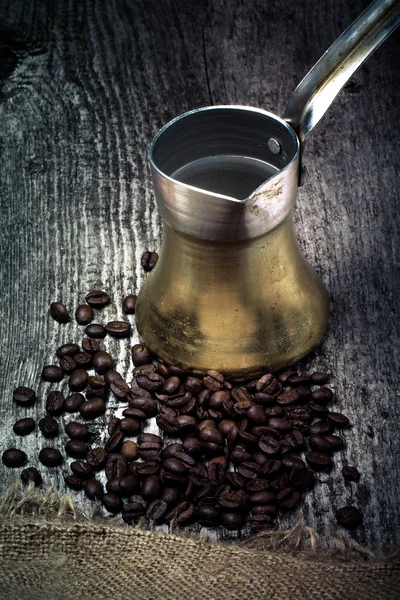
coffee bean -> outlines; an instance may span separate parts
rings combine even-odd
[[[20,467],[27,462],[27,455],[22,451],[18,449],[13,448],[9,448],[3,452],[2,459],[3,464],[8,467],[12,468]]]
[[[126,460],[120,455],[116,454],[117,455],[111,455],[107,460],[105,468],[106,477],[109,479],[116,477],[121,478],[126,474],[127,466]]]
[[[291,370],[287,370],[279,374],[277,377],[280,382],[285,385],[288,379],[292,376],[297,375],[296,371]]]
[[[262,436],[259,442],[259,446],[263,453],[269,456],[276,455],[280,452],[281,446],[278,440],[271,436]]]
[[[286,381],[285,383],[290,385],[291,386],[296,387],[302,385],[304,385],[313,384],[311,376],[307,375],[291,375]]]
[[[297,505],[301,498],[300,494],[295,488],[287,487],[280,491],[277,495],[277,501],[281,508],[289,510],[292,509]]]
[[[220,512],[220,518],[222,525],[228,529],[240,529],[245,526],[246,517],[242,513],[238,512]]]
[[[117,379],[110,384],[110,388],[113,393],[118,399],[122,400],[126,398],[130,395],[130,391],[131,391],[128,385],[121,379]]]
[[[320,420],[311,425],[309,429],[311,435],[324,435],[328,434],[332,432],[332,426],[330,422],[326,420]]]
[[[86,371],[82,369],[78,369],[71,374],[68,381],[68,385],[70,390],[74,392],[80,392],[84,390],[87,386],[88,375]]]
[[[96,397],[88,400],[81,404],[79,411],[81,416],[86,419],[94,419],[104,414],[105,412],[105,404],[103,399]]]
[[[120,452],[123,457],[128,461],[133,461],[137,459],[139,455],[139,450],[137,444],[134,442],[130,440],[126,441],[122,444]]]
[[[57,436],[59,433],[59,426],[57,421],[51,416],[47,416],[39,420],[39,428],[45,437],[50,438]]]
[[[136,303],[137,299],[137,295],[133,294],[130,294],[124,298],[122,305],[122,309],[125,314],[135,314]]]
[[[148,391],[153,392],[159,391],[162,387],[164,381],[162,377],[156,373],[150,373],[148,374],[139,374],[136,379],[139,386]]]
[[[277,430],[281,433],[287,433],[291,431],[293,427],[293,426],[290,420],[284,417],[282,418],[270,418],[268,421],[268,425],[273,428]]]
[[[65,399],[63,393],[59,391],[53,391],[48,394],[46,402],[46,412],[50,415],[55,416],[59,416],[63,412]]]
[[[248,420],[257,425],[261,425],[267,422],[267,418],[265,414],[265,409],[260,405],[256,405],[254,404],[248,408],[245,415]],[[237,403],[235,407],[236,409]]]
[[[165,446],[164,447],[161,454],[161,457],[163,460],[169,458],[173,458],[177,453],[182,451],[183,447],[183,443],[178,443],[174,442],[176,443],[171,443]],[[184,441],[191,440],[195,440],[198,438],[188,438]],[[201,443],[199,441],[200,445],[201,447]],[[188,450],[185,451],[188,452]]]
[[[86,459],[88,464],[95,470],[99,470],[104,468],[107,459],[107,455],[104,449],[100,447],[96,447],[88,451],[86,455]]]
[[[154,268],[158,261],[158,255],[156,252],[146,251],[142,254],[141,261],[141,265],[146,272],[150,272]]]
[[[180,492],[178,488],[172,487],[165,487],[162,494],[161,499],[165,501],[169,505],[176,504],[180,498]]]
[[[163,392],[168,395],[172,395],[176,393],[177,393],[179,386],[181,382],[178,376],[172,376],[167,378],[164,382],[163,387]]]
[[[328,388],[324,387],[313,391],[311,395],[313,401],[321,405],[325,405],[330,401],[332,400],[333,396],[333,391]]]
[[[56,321],[60,323],[65,323],[69,321],[69,316],[68,311],[65,305],[61,303],[57,302],[52,302],[50,305],[50,314],[52,318]]]
[[[66,443],[65,448],[66,453],[70,456],[74,458],[82,458],[86,457],[86,455],[89,449],[87,445],[83,440],[75,439],[71,439]]]
[[[84,487],[84,491],[87,497],[92,500],[98,500],[102,497],[103,493],[103,485],[98,481],[94,479],[90,479],[85,482]]]
[[[336,412],[329,412],[326,416],[327,420],[331,423],[336,427],[341,428],[348,427],[350,423],[349,419],[344,415],[340,413]]]
[[[96,324],[92,323],[92,324],[86,326],[85,331],[85,333],[88,337],[97,339],[101,339],[105,337],[107,333],[105,328],[100,324]]]
[[[93,472],[92,466],[86,462],[81,460],[79,461],[73,461],[70,466],[71,469],[74,474],[81,479],[84,480],[92,479],[94,475]]]
[[[55,448],[45,447],[40,450],[39,455],[39,461],[44,465],[50,467],[54,467],[59,466],[62,462],[62,456],[60,452]]]
[[[121,446],[122,446],[122,442],[124,437],[124,433],[120,430],[116,430],[105,443],[105,451],[108,453],[113,453],[118,452]]]
[[[68,343],[63,345],[57,349],[56,353],[59,358],[62,358],[66,356],[70,356],[73,357],[78,351],[79,353],[79,346],[76,344],[72,343]]]
[[[33,482],[35,487],[40,486],[42,483],[42,477],[38,470],[36,468],[30,467],[25,469],[21,472],[21,479],[24,484],[27,485],[32,482]]]
[[[268,459],[262,464],[261,468],[261,472],[267,476],[271,476],[277,473],[281,470],[282,466],[282,462],[280,460],[276,459]]]
[[[282,457],[281,461],[284,468],[291,471],[292,469],[297,468],[305,468],[305,463],[301,459],[293,457]]]
[[[110,301],[109,295],[105,292],[101,290],[92,290],[86,295],[85,299],[88,304],[94,308],[102,308],[107,305]]]
[[[207,526],[215,526],[219,524],[220,518],[220,512],[217,507],[213,506],[202,505],[197,507],[194,514],[194,519],[201,524]]]
[[[162,488],[160,480],[156,475],[148,475],[144,480],[142,484],[141,492],[144,499],[148,501],[152,501],[156,499],[160,498],[162,492]]]
[[[116,338],[122,338],[129,337],[131,333],[131,326],[129,322],[125,321],[111,321],[104,327],[109,335]]]
[[[64,357],[60,359],[59,363],[61,368],[65,374],[69,375],[70,374],[76,369],[77,365],[73,357],[69,356],[64,356]]]
[[[208,389],[215,391],[219,390],[223,387],[224,381],[224,376],[220,373],[216,371],[210,370],[204,378],[203,376],[203,385]]]
[[[278,396],[276,400],[279,405],[284,406],[288,406],[294,404],[299,400],[300,396],[300,394],[298,390],[294,389],[291,389],[285,392],[284,392]]]
[[[230,454],[230,458],[233,464],[237,465],[242,463],[252,461],[252,454],[249,453],[244,447],[245,446],[237,445],[232,449]]]
[[[160,472],[160,467],[158,463],[154,461],[147,460],[141,463],[137,463],[137,466],[136,471],[138,475],[143,476],[156,475]]]
[[[254,479],[258,477],[259,477],[261,469],[260,470],[260,465],[255,462],[247,461],[242,463],[241,463],[238,468],[238,472],[244,477],[247,479]]]
[[[70,488],[77,491],[81,490],[83,486],[83,480],[76,476],[65,476],[64,479],[65,484]]]
[[[44,381],[51,382],[59,382],[63,379],[64,375],[64,374],[62,370],[59,366],[53,365],[48,365],[43,368],[41,375],[41,377]]]
[[[278,511],[278,507],[274,504],[265,504],[263,505],[253,505],[251,508],[252,515],[267,515],[272,516],[272,517],[276,515]]]
[[[317,452],[307,452],[305,456],[308,463],[316,470],[329,470],[332,466],[332,462],[331,457],[327,454],[321,452]]]
[[[102,375],[104,374],[113,367],[113,360],[110,354],[104,351],[98,351],[93,355],[92,359],[93,367],[98,374]]]
[[[25,436],[29,434],[34,431],[35,427],[35,423],[34,419],[30,418],[24,418],[19,420],[14,423],[13,430],[16,435]]]
[[[265,409],[265,413],[268,418],[280,418],[285,416],[285,412],[281,406],[266,406]]]
[[[308,405],[314,416],[324,419],[329,411],[325,406],[318,404],[314,402],[310,402],[309,405]]]
[[[23,386],[19,386],[14,390],[13,395],[13,400],[19,405],[23,406],[27,406],[31,405],[35,402],[36,398],[35,392],[31,389]]]
[[[89,431],[86,425],[76,422],[69,422],[65,427],[65,431],[68,436],[72,439],[86,440],[90,437]]]
[[[142,344],[135,344],[131,349],[132,361],[135,366],[139,366],[144,365],[150,362],[151,356],[149,350]]]
[[[194,514],[195,510],[195,506],[191,503],[187,501],[184,501],[179,503],[173,507],[169,509],[165,516],[165,521],[174,521],[178,524],[185,523],[189,522],[192,518]]]
[[[101,498],[101,502],[108,512],[115,514],[121,511],[123,506],[123,502],[116,494],[112,493],[105,493]]]
[[[124,435],[129,436],[134,436],[140,434],[141,430],[141,423],[137,419],[129,418],[123,418],[120,423],[120,428]]]
[[[78,324],[81,325],[87,325],[92,321],[94,317],[94,313],[93,309],[90,305],[86,305],[85,304],[78,306],[78,307],[75,312],[75,318]]]
[[[136,495],[131,497],[129,503],[125,504],[122,510],[122,518],[124,522],[128,523],[136,521],[145,514],[148,504],[140,495]]]
[[[360,478],[360,474],[357,468],[352,466],[343,466],[342,470],[342,474],[345,480],[349,481],[358,482]]]
[[[360,511],[356,507],[352,506],[346,506],[336,511],[336,518],[339,524],[349,529],[353,529],[360,525],[362,521],[362,517]]]
[[[124,380],[123,379],[120,373],[115,370],[111,369],[105,373],[104,377],[104,381],[105,381],[107,385],[109,385],[115,381],[122,380]]]
[[[327,383],[329,379],[329,375],[328,373],[316,371],[311,374],[311,378],[313,382],[314,383],[319,384],[319,385]]]
[[[297,449],[301,448],[304,444],[304,438],[303,434],[299,431],[295,430],[290,433],[285,435],[284,437],[284,441],[288,443],[290,447],[290,448]]]
[[[330,434],[326,434],[328,435],[325,435],[326,440],[331,444],[332,450],[332,451],[336,451],[342,449],[344,446],[344,440],[340,437],[336,435]]]
[[[313,472],[305,467],[299,466],[292,469],[289,475],[289,483],[301,491],[312,489],[315,483],[315,476]]]
[[[82,347],[84,351],[93,354],[100,350],[100,346],[98,342],[94,339],[88,338],[84,338],[82,342]]]

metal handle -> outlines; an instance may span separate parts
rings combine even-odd
[[[400,23],[400,0],[375,0],[340,36],[321,57],[295,89],[288,102],[285,113],[284,119],[295,129],[302,147],[307,136],[323,116],[339,92],[349,79],[362,64],[397,27]]]

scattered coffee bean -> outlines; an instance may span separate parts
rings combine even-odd
[[[59,391],[53,391],[48,394],[46,402],[46,412],[50,415],[55,416],[59,416],[63,412],[65,399],[63,393]]]
[[[142,254],[141,261],[141,265],[146,272],[150,272],[154,268],[158,261],[158,254],[155,252],[146,251]]]
[[[36,488],[42,484],[42,477],[40,473],[36,468],[32,467],[28,467],[21,472],[21,479],[24,484],[27,485],[32,482]]]
[[[47,416],[39,420],[39,428],[44,436],[47,438],[51,438],[57,436],[59,433],[59,427],[58,423],[54,417],[50,416]]]
[[[86,457],[87,463],[95,470],[100,470],[104,468],[107,460],[107,455],[105,449],[100,447],[96,447],[88,451]]]
[[[122,400],[128,397],[129,396],[131,391],[128,385],[121,379],[117,379],[113,381],[112,381],[110,385],[110,389],[115,396],[119,399]]]
[[[31,405],[35,402],[36,398],[35,391],[25,386],[20,386],[14,390],[13,395],[13,400],[19,405],[23,406],[27,406]]]
[[[94,479],[90,479],[86,481],[85,480],[84,489],[85,493],[88,498],[92,500],[98,500],[102,497],[103,493],[103,485],[98,481]]]
[[[112,369],[113,365],[113,360],[110,354],[104,351],[97,351],[93,356],[93,366],[96,372],[101,375],[105,374],[108,370]]]
[[[68,375],[72,373],[77,367],[77,365],[73,357],[69,356],[63,356],[65,357],[61,358],[59,362],[60,366],[64,373]]]
[[[64,479],[65,484],[70,488],[77,491],[81,490],[83,486],[83,482],[82,479],[77,476],[65,476]]]
[[[107,479],[110,479],[115,477],[119,478],[123,477],[126,473],[127,467],[127,463],[124,457],[120,455],[116,454],[108,457],[105,468],[105,471]]]
[[[89,449],[87,445],[83,440],[77,439],[70,439],[65,446],[65,450],[68,455],[74,458],[85,458],[87,454]]]
[[[358,482],[360,478],[360,474],[357,468],[352,466],[344,466],[342,469],[342,474],[344,478],[348,481]]]
[[[80,460],[81,461],[73,461],[70,466],[71,469],[75,476],[79,477],[79,479],[84,480],[92,479],[94,475],[92,466],[88,463],[84,461]]]
[[[9,448],[3,452],[2,461],[4,465],[10,468],[16,468],[21,466],[26,463],[27,459],[27,455],[22,451],[18,449],[14,448]]]
[[[39,455],[39,461],[44,465],[50,467],[55,467],[59,466],[62,462],[62,456],[60,452],[55,448],[45,447],[40,450]]]
[[[76,422],[71,422],[66,425],[65,430],[66,434],[72,439],[87,440],[90,436],[88,428],[85,424],[80,423]]]
[[[52,318],[56,321],[60,323],[67,323],[69,320],[69,316],[68,311],[65,305],[61,303],[57,302],[54,302],[50,304],[50,314]]]
[[[53,365],[48,365],[44,367],[42,371],[41,376],[44,381],[51,382],[59,382],[63,379],[64,375],[63,371],[59,366]]]
[[[100,346],[98,342],[94,339],[88,338],[84,338],[82,342],[82,347],[84,351],[93,354],[99,351],[100,350]]]
[[[324,372],[320,372],[316,371],[311,374],[311,378],[313,382],[319,385],[321,385],[327,383],[329,379],[329,374]]]
[[[329,412],[326,416],[327,420],[334,426],[340,428],[348,427],[350,423],[349,419],[344,415],[340,413],[336,412]]]
[[[346,506],[336,511],[336,518],[339,524],[349,529],[353,529],[360,525],[362,521],[362,517],[360,511],[356,507],[352,506]]]
[[[86,371],[82,369],[78,369],[71,374],[68,381],[68,385],[70,390],[74,392],[81,392],[87,387],[88,375]]]
[[[108,512],[115,514],[121,511],[123,506],[123,501],[119,497],[119,496],[114,493],[105,493],[101,498],[101,502]]]
[[[122,445],[120,451],[121,456],[127,460],[128,461],[133,461],[137,459],[139,455],[139,451],[138,447],[136,443],[130,440],[126,440]]]
[[[151,356],[149,350],[142,344],[136,344],[131,348],[131,352],[133,364],[137,367],[143,365],[148,364],[151,360]]]
[[[312,451],[305,454],[307,462],[311,465],[311,467],[317,470],[327,470],[331,469],[332,465],[332,461],[331,457],[327,454],[320,452],[314,452]]]
[[[137,295],[133,294],[130,294],[124,298],[122,305],[122,309],[125,314],[135,314],[136,303],[137,299]]]
[[[111,321],[104,327],[109,335],[116,338],[123,338],[128,337],[131,333],[131,326],[129,322],[123,321]]]
[[[107,305],[110,301],[109,295],[105,292],[101,290],[93,290],[88,293],[85,298],[86,302],[93,308],[102,308]]]
[[[105,404],[103,399],[96,397],[90,399],[86,401],[80,405],[79,411],[82,417],[86,419],[94,419],[104,414],[105,412]]]
[[[81,325],[88,325],[92,321],[94,317],[94,313],[93,308],[89,305],[79,305],[75,312],[75,318],[78,324]]]
[[[16,435],[25,436],[29,434],[34,431],[35,427],[35,423],[34,419],[30,418],[24,418],[19,420],[14,423],[13,430]]]
[[[85,331],[85,333],[88,337],[97,339],[101,339],[105,337],[107,333],[105,328],[100,324],[95,324],[91,324],[86,326]]]
[[[56,352],[57,356],[61,359],[67,356],[73,357],[78,351],[79,353],[79,347],[77,344],[71,343],[67,343],[58,348]]]
[[[80,352],[75,355],[74,356],[74,360],[78,369],[90,369],[92,366],[92,354],[88,352]]]

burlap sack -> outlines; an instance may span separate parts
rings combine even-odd
[[[201,537],[157,533],[134,528],[98,523],[80,514],[69,496],[59,497],[51,490],[42,495],[31,488],[22,497],[14,485],[4,497],[0,510],[0,598],[6,600],[117,600],[220,599],[323,600],[398,600],[400,596],[400,556],[398,552],[380,560],[363,558],[361,548],[345,536],[338,538],[339,550],[326,553],[319,550],[314,533],[299,522],[290,533],[279,532],[257,536],[248,544],[231,543],[222,545]]]

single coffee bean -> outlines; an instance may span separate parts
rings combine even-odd
[[[85,299],[88,304],[94,308],[102,308],[107,305],[110,301],[110,297],[105,291],[99,290],[92,290],[86,295]]]
[[[343,466],[342,470],[342,474],[345,480],[349,481],[358,482],[360,478],[360,474],[357,468],[352,466]]]
[[[312,400],[317,403],[323,405],[325,405],[332,400],[333,396],[333,391],[328,388],[324,387],[313,391],[311,395]]]
[[[77,476],[65,476],[64,479],[65,484],[70,488],[77,491],[81,490],[83,486],[83,481]]]
[[[14,390],[13,395],[13,400],[19,405],[23,406],[27,406],[31,405],[35,402],[36,398],[35,392],[31,389],[23,386],[19,386]]]
[[[277,430],[281,433],[287,433],[291,431],[293,427],[293,426],[290,420],[284,417],[282,418],[270,418],[268,421],[268,425],[273,428]]]
[[[266,504],[262,505],[253,505],[251,508],[252,515],[268,515],[272,517],[276,515],[278,511],[278,507],[274,504]]]
[[[96,397],[97,398],[92,398],[86,401],[80,406],[79,411],[82,417],[86,419],[94,419],[104,414],[105,412],[105,404],[103,399]]]
[[[280,460],[276,459],[268,459],[262,464],[261,468],[261,472],[265,475],[269,476],[273,476],[274,475],[280,471],[282,467],[282,463]]]
[[[158,261],[158,255],[156,252],[146,251],[142,254],[141,261],[141,265],[146,272],[150,272],[154,268]]]
[[[93,367],[97,373],[101,375],[104,374],[113,367],[113,360],[110,354],[104,351],[98,351],[92,356]]]
[[[59,416],[63,412],[65,399],[63,393],[59,391],[53,391],[48,394],[46,402],[46,412],[50,415],[55,416]]]
[[[152,501],[161,497],[162,491],[162,486],[159,478],[155,475],[148,475],[144,480],[142,484],[141,492],[144,499],[148,501]]]
[[[34,419],[30,418],[24,418],[19,420],[14,423],[13,430],[16,435],[25,436],[29,434],[34,431],[35,427],[35,423]]]
[[[238,468],[238,472],[244,477],[247,479],[256,479],[260,474],[261,468],[260,470],[260,465],[258,463],[254,462],[247,461],[240,464]]]
[[[297,449],[301,449],[304,444],[304,437],[300,430],[295,430],[290,433],[289,433],[284,436],[284,442],[288,442],[286,443],[291,447],[289,448]]]
[[[94,313],[93,309],[90,305],[86,305],[85,304],[78,306],[78,307],[75,312],[75,318],[78,324],[81,325],[87,325],[92,321],[94,317]]]
[[[222,525],[228,529],[240,529],[245,526],[246,517],[240,512],[221,512],[220,517]]]
[[[301,491],[312,489],[315,483],[315,476],[313,472],[305,467],[299,466],[292,469],[289,475],[289,481],[291,485],[292,485]]]
[[[100,350],[100,346],[98,342],[94,339],[88,338],[84,338],[82,342],[82,347],[84,351],[93,354]]]
[[[183,501],[169,509],[165,516],[165,521],[174,521],[178,524],[185,523],[189,522],[192,518],[194,514],[195,510],[195,506],[191,503],[187,501]]]
[[[88,385],[93,391],[102,390],[106,388],[107,384],[103,378],[98,376],[89,376],[88,381]]]
[[[224,382],[224,376],[220,373],[216,371],[210,370],[204,378],[203,376],[203,384],[206,388],[211,390],[216,391],[220,390],[223,386]]]
[[[111,382],[110,387],[110,388],[113,393],[118,399],[122,400],[128,397],[129,396],[131,391],[129,387],[126,383],[126,382],[121,379],[116,379],[115,381]]]
[[[85,331],[85,333],[88,337],[98,339],[103,339],[106,335],[107,333],[105,328],[100,324],[97,324],[93,323],[91,324],[86,326]]]
[[[180,497],[180,492],[178,488],[172,487],[165,487],[162,494],[161,499],[165,501],[169,505],[176,504],[178,501]]]
[[[182,475],[186,474],[188,472],[188,468],[186,464],[183,462],[175,458],[168,458],[163,461],[162,466],[162,467],[168,471]]]
[[[76,344],[72,343],[68,343],[63,345],[57,349],[56,353],[59,358],[62,358],[66,356],[70,356],[73,357],[78,351],[79,353],[79,346]]]
[[[115,514],[121,511],[123,506],[123,502],[116,494],[112,493],[105,493],[101,498],[101,502],[108,512]]]
[[[311,376],[313,383],[319,384],[319,385],[327,383],[329,379],[329,375],[328,373],[316,371],[317,372],[312,373]]]
[[[68,375],[72,373],[77,367],[77,365],[73,357],[69,356],[63,356],[65,357],[61,358],[59,362],[60,366],[64,373]]]
[[[65,427],[65,431],[68,436],[72,439],[86,440],[90,437],[89,431],[86,425],[76,422],[69,422]]]
[[[344,415],[340,413],[336,412],[329,412],[326,416],[327,420],[331,423],[336,427],[341,428],[348,427],[350,423],[349,419]]]
[[[203,427],[199,432],[199,437],[202,442],[210,442],[218,445],[223,447],[224,443],[224,435],[214,426]]]
[[[281,508],[288,510],[293,509],[297,505],[301,498],[300,494],[297,490],[293,488],[287,487],[280,491],[277,495],[277,501]]]
[[[332,465],[332,461],[331,457],[327,454],[320,452],[310,451],[312,452],[307,452],[305,456],[308,463],[316,470],[327,470],[331,469]]]
[[[142,344],[135,344],[131,349],[132,361],[135,366],[139,366],[144,365],[150,362],[151,356],[149,350]]]
[[[82,369],[90,369],[92,366],[92,354],[88,352],[79,352],[73,357],[76,364],[77,368]]]
[[[181,380],[176,376],[172,376],[170,377],[166,377],[168,378],[164,381],[163,388],[163,392],[168,395],[172,395],[176,393],[177,393]]]
[[[154,461],[147,460],[141,463],[137,463],[136,471],[138,475],[143,476],[156,475],[160,472],[160,467],[158,463]]]
[[[320,420],[311,425],[309,429],[311,435],[325,435],[331,433],[333,428],[330,422],[326,420]]]
[[[264,504],[272,504],[276,502],[277,497],[274,492],[269,490],[259,491],[253,493],[249,495],[249,501],[251,504],[255,504],[259,505]]]
[[[328,435],[325,435],[326,440],[331,444],[332,450],[332,451],[336,451],[342,449],[344,446],[344,440],[339,436],[331,434],[326,434]]]
[[[71,439],[66,443],[65,448],[66,453],[70,456],[74,458],[85,458],[89,449],[87,445],[83,440],[75,439]]]
[[[127,466],[126,460],[120,455],[114,454],[109,457],[106,462],[105,471],[107,479],[110,479],[116,477],[121,478],[126,474]]]
[[[288,370],[279,374],[277,377],[280,382],[285,385],[290,376],[298,375],[296,374],[298,373],[292,370]]]
[[[319,452],[323,452],[329,455],[333,450],[332,446],[325,436],[319,435],[314,434],[309,437],[309,445],[312,450]]]
[[[218,508],[214,506],[203,505],[197,507],[194,515],[194,519],[198,522],[203,525],[210,526],[215,526],[219,524],[220,518],[220,512]]]
[[[64,410],[69,413],[74,413],[78,412],[81,405],[85,400],[84,396],[80,393],[73,393],[66,398],[64,402]]]
[[[129,322],[125,321],[111,321],[104,327],[109,335],[116,338],[122,338],[129,337],[131,333],[131,326]]]
[[[137,459],[139,455],[139,450],[137,445],[134,441],[126,440],[122,445],[120,451],[121,456],[122,456],[128,461],[133,461]]]
[[[88,464],[95,470],[99,470],[104,468],[107,459],[107,455],[105,449],[100,447],[96,447],[88,451],[86,455],[86,459]]]
[[[122,305],[122,309],[125,314],[135,314],[136,303],[137,299],[137,295],[133,294],[130,294],[124,298]]]
[[[56,321],[60,323],[67,323],[69,320],[69,316],[68,311],[65,305],[61,303],[57,302],[52,302],[50,305],[50,314],[52,318]]]
[[[281,418],[285,416],[285,412],[282,406],[266,406],[265,409],[265,413],[268,418]]]
[[[129,397],[129,407],[132,408],[138,409],[145,413],[146,417],[149,418],[156,416],[158,412],[157,402],[152,398],[138,398],[132,399],[132,391]]]
[[[154,392],[159,391],[162,387],[164,381],[162,377],[156,373],[151,373],[147,374],[139,374],[136,379],[139,386],[146,390],[150,392]]]
[[[41,376],[44,381],[51,382],[59,382],[63,379],[64,375],[63,371],[62,370],[59,366],[53,365],[48,365],[44,367],[42,371]]]
[[[339,524],[349,529],[353,529],[360,525],[362,521],[362,517],[360,511],[356,507],[352,506],[346,506],[336,511],[336,518]]]
[[[80,392],[84,390],[87,386],[88,375],[86,371],[82,369],[78,369],[71,374],[69,378],[68,383],[69,389],[73,392]]]
[[[123,379],[120,373],[112,369],[110,369],[105,373],[104,377],[104,381],[105,381],[107,385],[109,385],[115,381]]]
[[[84,487],[84,491],[87,497],[92,500],[97,500],[101,498],[103,494],[103,485],[98,481],[94,479],[90,479],[85,482]]]
[[[253,404],[246,412],[246,419],[253,423],[257,425],[261,425],[267,422],[267,418],[263,406]]]
[[[3,464],[8,467],[12,468],[20,467],[27,462],[27,455],[22,451],[18,449],[13,448],[9,448],[3,452],[2,459]]]
[[[291,385],[289,386],[296,387],[302,385],[307,385],[312,384],[312,379],[310,375],[292,375],[286,380],[286,384]]]
[[[305,464],[304,461],[298,458],[292,457],[282,457],[281,461],[282,463],[283,468],[290,471],[295,468],[305,468]]]
[[[120,423],[120,428],[124,435],[129,436],[133,436],[137,435],[141,433],[141,423],[137,419],[129,418],[123,418]]]
[[[134,495],[129,499],[129,503],[125,504],[122,510],[122,517],[124,522],[128,523],[136,521],[145,514],[148,503],[139,495]]]
[[[62,462],[62,456],[60,452],[55,448],[45,447],[40,450],[39,455],[39,461],[44,465],[50,467],[54,467],[59,466]]]
[[[38,470],[36,468],[30,467],[25,469],[21,472],[21,479],[24,484],[27,485],[32,482],[33,482],[35,487],[40,486],[42,483],[42,477]]]
[[[325,406],[318,404],[314,402],[310,402],[309,405],[308,405],[314,416],[319,418],[324,419],[329,411]]]
[[[47,416],[39,420],[39,428],[45,437],[50,438],[57,436],[59,433],[59,427],[58,423],[55,418],[51,416]]]
[[[86,462],[81,460],[79,461],[73,461],[70,466],[71,469],[75,476],[79,477],[80,479],[85,480],[92,479],[94,475],[93,472],[92,466]]]
[[[311,395],[311,388],[308,386],[297,386],[296,389],[300,396],[298,401],[300,404],[305,402],[309,400]]]
[[[268,456],[278,455],[281,449],[281,445],[278,440],[271,436],[266,435],[261,437],[260,441],[258,442],[260,450]]]
[[[151,521],[157,524],[161,523],[165,520],[165,516],[168,509],[167,503],[161,499],[156,499],[150,503],[146,511],[146,517]]]
[[[107,453],[114,453],[118,452],[122,444],[123,439],[124,437],[124,433],[120,430],[117,429],[108,439],[105,444],[105,449]]]
[[[278,396],[276,400],[279,405],[284,406],[288,406],[294,404],[299,400],[300,396],[300,394],[298,390],[294,389],[287,390],[289,391],[284,392]]]

